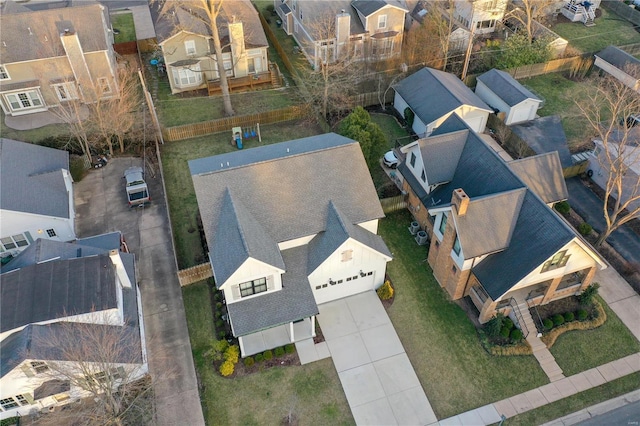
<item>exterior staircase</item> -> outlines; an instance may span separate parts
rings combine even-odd
[[[584,25],[588,27],[595,26],[595,11],[593,6],[589,6],[587,10],[586,8],[584,13],[582,21],[583,21]]]
[[[555,359],[546,346],[537,335],[537,329],[529,310],[529,308],[525,300],[519,301],[517,306],[520,312],[523,321],[530,332],[526,338],[527,343],[532,347],[533,354],[548,377],[551,382],[557,381],[565,378],[562,370],[556,362]]]

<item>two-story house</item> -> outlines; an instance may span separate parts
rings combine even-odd
[[[592,247],[575,232],[550,206],[566,198],[567,192],[558,155],[552,152],[507,163],[456,115],[452,115],[440,128],[429,137],[411,143],[401,148],[405,160],[397,168],[404,178],[403,189],[407,192],[410,211],[431,238],[428,255],[436,279],[454,301],[468,296],[479,311],[479,321],[484,324],[498,312],[509,313],[580,293],[591,283],[597,270],[606,268],[606,264]]]
[[[72,180],[69,170],[69,156],[68,152],[23,142],[0,138],[0,179],[2,186],[0,193],[0,257],[8,257],[16,254],[31,244],[39,237],[59,241],[69,241],[75,239],[75,215]]]
[[[274,0],[275,9],[282,23],[282,28],[288,35],[292,35],[301,48],[312,65],[317,66],[321,61],[330,63],[340,58],[349,57],[356,60],[378,61],[400,56],[405,22],[405,16],[409,11],[398,3],[382,0],[359,0],[349,1],[345,0],[331,1]]]
[[[105,6],[96,3],[88,5],[32,11],[14,4],[10,11],[4,10],[0,18],[0,105],[7,116],[15,116],[45,111],[52,107],[60,106],[72,100],[79,99],[88,104],[104,97],[117,96],[116,61],[113,49],[113,35],[110,27],[108,11]]]
[[[67,243],[39,238],[1,269],[0,326],[0,419],[51,409],[89,395],[88,388],[78,385],[83,381],[96,380],[120,385],[125,380],[135,380],[148,372],[140,291],[136,284],[134,255],[120,251],[121,237],[119,231]],[[94,349],[116,338],[120,349],[108,348]],[[81,381],[72,380],[69,374],[77,370]],[[76,354],[85,354],[93,359],[77,359]],[[88,339],[100,339],[106,340],[97,343]],[[81,349],[68,351],[76,345]]]
[[[502,21],[507,10],[508,0],[461,0],[454,2],[455,11],[454,18],[465,28],[477,34],[486,34],[494,32],[496,28]]]
[[[176,6],[167,13],[161,9],[160,4],[152,9],[157,40],[162,52],[172,93],[208,88],[211,95],[219,90],[219,73],[213,43],[213,36],[208,19],[202,10]],[[273,83],[268,59],[268,42],[256,10],[248,0],[236,0],[223,3],[216,21],[222,48],[225,72],[231,88]]]
[[[238,338],[242,355],[246,356],[288,343],[308,339],[315,335],[315,317],[318,313],[318,304],[378,288],[384,281],[387,262],[391,260],[390,252],[377,232],[378,222],[384,215],[359,144],[352,140],[333,133],[321,135],[190,161],[189,165],[205,232],[216,288],[223,292],[232,332]]]

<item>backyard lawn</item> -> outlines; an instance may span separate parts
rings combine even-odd
[[[380,126],[387,139],[387,145],[383,147],[376,153],[380,159],[386,152],[394,147],[396,139],[401,138],[406,138],[408,134],[399,124],[393,115],[375,113],[371,113],[372,121]],[[391,182],[382,167],[374,167],[371,173],[374,184],[377,190],[381,186]],[[408,143],[408,140],[404,140],[403,144]]]
[[[119,32],[114,35],[115,43],[121,43],[125,42],[136,41],[135,29],[133,15],[132,13],[115,13],[110,15],[111,23],[113,28]]]
[[[0,112],[0,133],[1,137],[5,138],[34,143],[38,143],[43,139],[47,137],[52,137],[64,135],[69,135],[68,126],[65,124],[54,124],[35,129],[22,131],[11,129],[5,125],[5,114]]]
[[[554,25],[551,29],[562,37],[569,41],[569,45],[584,53],[597,52],[610,45],[623,45],[636,43],[640,43],[640,34],[634,29],[632,24],[604,7],[601,6],[602,16],[595,21],[596,25],[592,27],[586,27],[581,22],[567,23],[565,22]]]

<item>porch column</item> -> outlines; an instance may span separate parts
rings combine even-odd
[[[311,316],[310,318],[311,322],[311,331],[312,337],[316,337],[315,324],[315,316]]]
[[[597,266],[593,266],[589,271],[583,280],[580,288],[579,291],[583,291],[591,284],[597,270]]]
[[[553,279],[551,283],[545,292],[543,299],[541,302],[541,305],[548,303],[555,293],[557,288],[562,280],[564,276],[560,276]]]
[[[498,302],[494,301],[490,298],[486,298],[488,299],[485,301],[479,316],[479,322],[483,324],[487,322],[495,315],[495,311],[498,304]]]
[[[294,342],[295,341],[294,334],[294,323],[292,322],[291,321],[289,326],[290,330],[290,342]]]

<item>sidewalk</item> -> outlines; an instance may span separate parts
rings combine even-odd
[[[625,405],[634,403],[640,400],[640,389],[592,406],[544,424],[540,426],[570,426],[601,415],[621,407]]]

